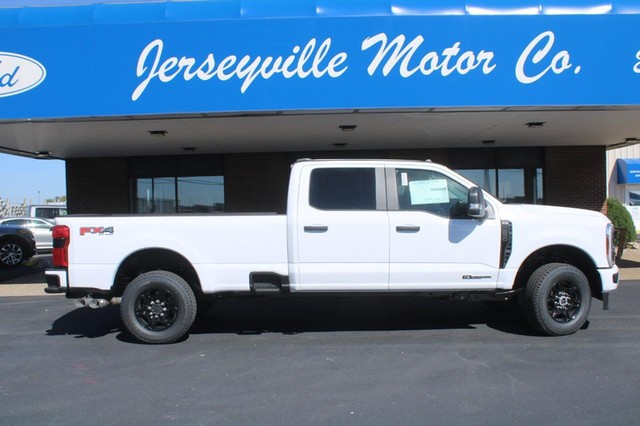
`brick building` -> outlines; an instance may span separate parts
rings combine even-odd
[[[461,2],[406,0],[367,2],[352,0],[197,1],[11,0],[0,8],[0,36],[3,40],[0,73],[0,152],[39,158],[65,159],[69,213],[183,213],[267,211],[284,213],[290,164],[299,158],[379,158],[428,159],[448,165],[506,202],[538,203],[601,210],[607,194],[607,149],[636,143],[640,136],[640,94],[634,89],[640,82],[640,45],[635,45],[632,31],[640,22],[640,6],[621,0],[597,6],[578,0],[518,2],[518,6],[491,1]]]

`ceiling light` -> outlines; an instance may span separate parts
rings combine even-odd
[[[164,130],[151,130],[147,132],[154,137],[164,137],[168,132]]]

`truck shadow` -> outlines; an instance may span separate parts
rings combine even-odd
[[[197,318],[190,331],[190,335],[221,334],[253,335],[267,333],[297,334],[314,332],[420,330],[474,329],[483,325],[505,333],[530,336],[536,335],[528,325],[518,310],[514,308],[490,308],[479,302],[462,302],[447,300],[442,301],[416,297],[319,297],[310,298],[296,297],[292,298],[256,298],[219,300],[210,310]],[[46,332],[48,336],[70,335],[79,338],[97,338],[116,333],[119,341],[136,342],[124,331],[120,318],[118,305],[96,310],[78,308],[58,318]]]
[[[45,332],[47,336],[71,335],[77,338],[94,338],[103,337],[109,334],[122,331],[122,327],[119,312],[119,307],[115,306],[109,306],[102,309],[95,310],[86,308],[78,308],[70,312],[55,320],[50,329]]]
[[[400,297],[369,297],[363,298],[353,297],[230,299],[218,301],[210,311],[198,317],[190,332],[192,334],[226,333],[247,334],[275,333],[292,334],[312,332],[353,331],[430,330],[457,329],[473,329],[480,325],[486,325],[491,328],[508,333],[522,335],[536,335],[531,329],[517,309],[508,307],[493,309],[480,302],[463,302],[448,300],[435,300],[417,297]]]

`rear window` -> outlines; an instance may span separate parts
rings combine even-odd
[[[323,210],[376,210],[375,168],[321,168],[312,171],[310,183],[309,204],[313,207]]]

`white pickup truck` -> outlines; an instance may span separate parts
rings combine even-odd
[[[600,298],[606,309],[609,293],[618,287],[618,270],[613,257],[613,226],[604,215],[592,211],[545,206],[505,205],[447,167],[428,162],[383,160],[301,160],[293,164],[289,187],[287,214],[244,214],[140,216],[67,216],[57,218],[54,230],[53,269],[46,270],[48,293],[64,293],[79,305],[98,307],[119,302],[123,324],[132,336],[146,343],[170,343],[187,334],[199,308],[207,306],[216,298],[246,295],[342,294],[354,296],[368,294],[411,294],[444,298],[495,301],[518,299],[528,321],[537,331],[551,336],[575,333],[587,321],[592,297]]]

